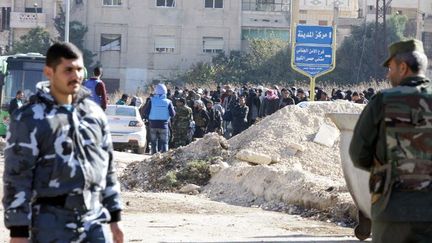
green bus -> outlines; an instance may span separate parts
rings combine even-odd
[[[0,56],[0,108],[1,106],[0,115],[0,136],[5,136],[7,131],[7,127],[9,123],[8,107],[11,100],[15,97],[18,90],[24,91],[25,99],[27,99],[36,92],[36,84],[39,82],[47,79],[44,75],[43,71],[45,63],[45,56],[38,53],[28,53],[26,54],[17,54],[6,56]]]

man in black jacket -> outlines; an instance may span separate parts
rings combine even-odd
[[[13,112],[22,106],[24,102],[23,101],[24,95],[23,91],[19,90],[18,90],[16,94],[16,97],[10,101],[9,107],[8,111],[11,116]]]

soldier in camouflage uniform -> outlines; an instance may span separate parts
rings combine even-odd
[[[32,102],[19,109],[11,119],[10,127],[7,134],[5,152],[4,193],[3,200],[5,225],[10,231],[11,242],[113,242],[123,242],[123,233],[117,222],[120,221],[121,206],[120,201],[120,186],[117,180],[112,159],[113,155],[111,137],[107,124],[107,119],[101,107],[88,98],[91,94],[81,87],[84,75],[84,68],[82,54],[75,46],[69,43],[56,43],[48,49],[44,72],[50,81],[50,85],[39,90]],[[109,234],[110,229],[114,236]]]
[[[186,101],[183,97],[176,100],[176,114],[172,121],[173,137],[173,141],[174,147],[184,146],[190,143],[192,138],[190,135],[190,127],[192,120],[193,122],[192,109],[185,105]]]
[[[392,44],[389,48],[390,56],[383,65],[388,68],[387,76],[390,80],[393,88],[383,90],[373,96],[361,115],[356,125],[349,152],[354,165],[371,173],[369,185],[372,195],[372,234],[373,242],[430,242],[432,238],[432,176],[432,84],[425,76],[427,65],[427,58],[424,52],[422,42],[415,40],[409,40]]]

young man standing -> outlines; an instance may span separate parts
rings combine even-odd
[[[90,98],[99,105],[100,105],[103,110],[106,110],[107,101],[107,97],[106,90],[104,82],[100,79],[102,75],[102,68],[100,67],[95,67],[93,71],[93,77],[85,81],[83,85],[91,92],[91,94]]]
[[[38,91],[33,100],[13,114],[7,137],[5,152],[4,189],[3,204],[5,225],[10,231],[11,242],[113,242],[123,242],[123,233],[117,222],[120,221],[121,206],[120,201],[120,186],[114,170],[111,136],[108,129],[106,116],[101,108],[86,98],[90,95],[86,90],[81,88],[84,74],[83,55],[77,47],[69,43],[56,43],[49,48],[46,57],[45,75],[50,81],[50,86]],[[110,229],[113,236],[108,233]]]
[[[172,101],[167,98],[167,87],[163,84],[158,84],[155,89],[155,94],[151,97],[150,101],[144,109],[144,117],[149,120],[150,133],[151,139],[151,153],[154,154],[158,152],[167,152],[169,148],[169,123],[171,118],[176,114]]]
[[[11,116],[12,114],[12,113],[23,105],[23,101],[24,95],[23,91],[19,90],[18,90],[16,94],[16,97],[10,101],[9,107],[8,111]]]

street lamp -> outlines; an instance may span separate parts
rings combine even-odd
[[[70,8],[70,0],[66,0],[66,5],[65,22],[65,40],[63,41],[68,42],[69,42],[69,30]]]
[[[34,6],[35,13],[36,27],[38,27],[38,14],[37,7],[38,9],[38,4],[36,2],[32,5]]]

